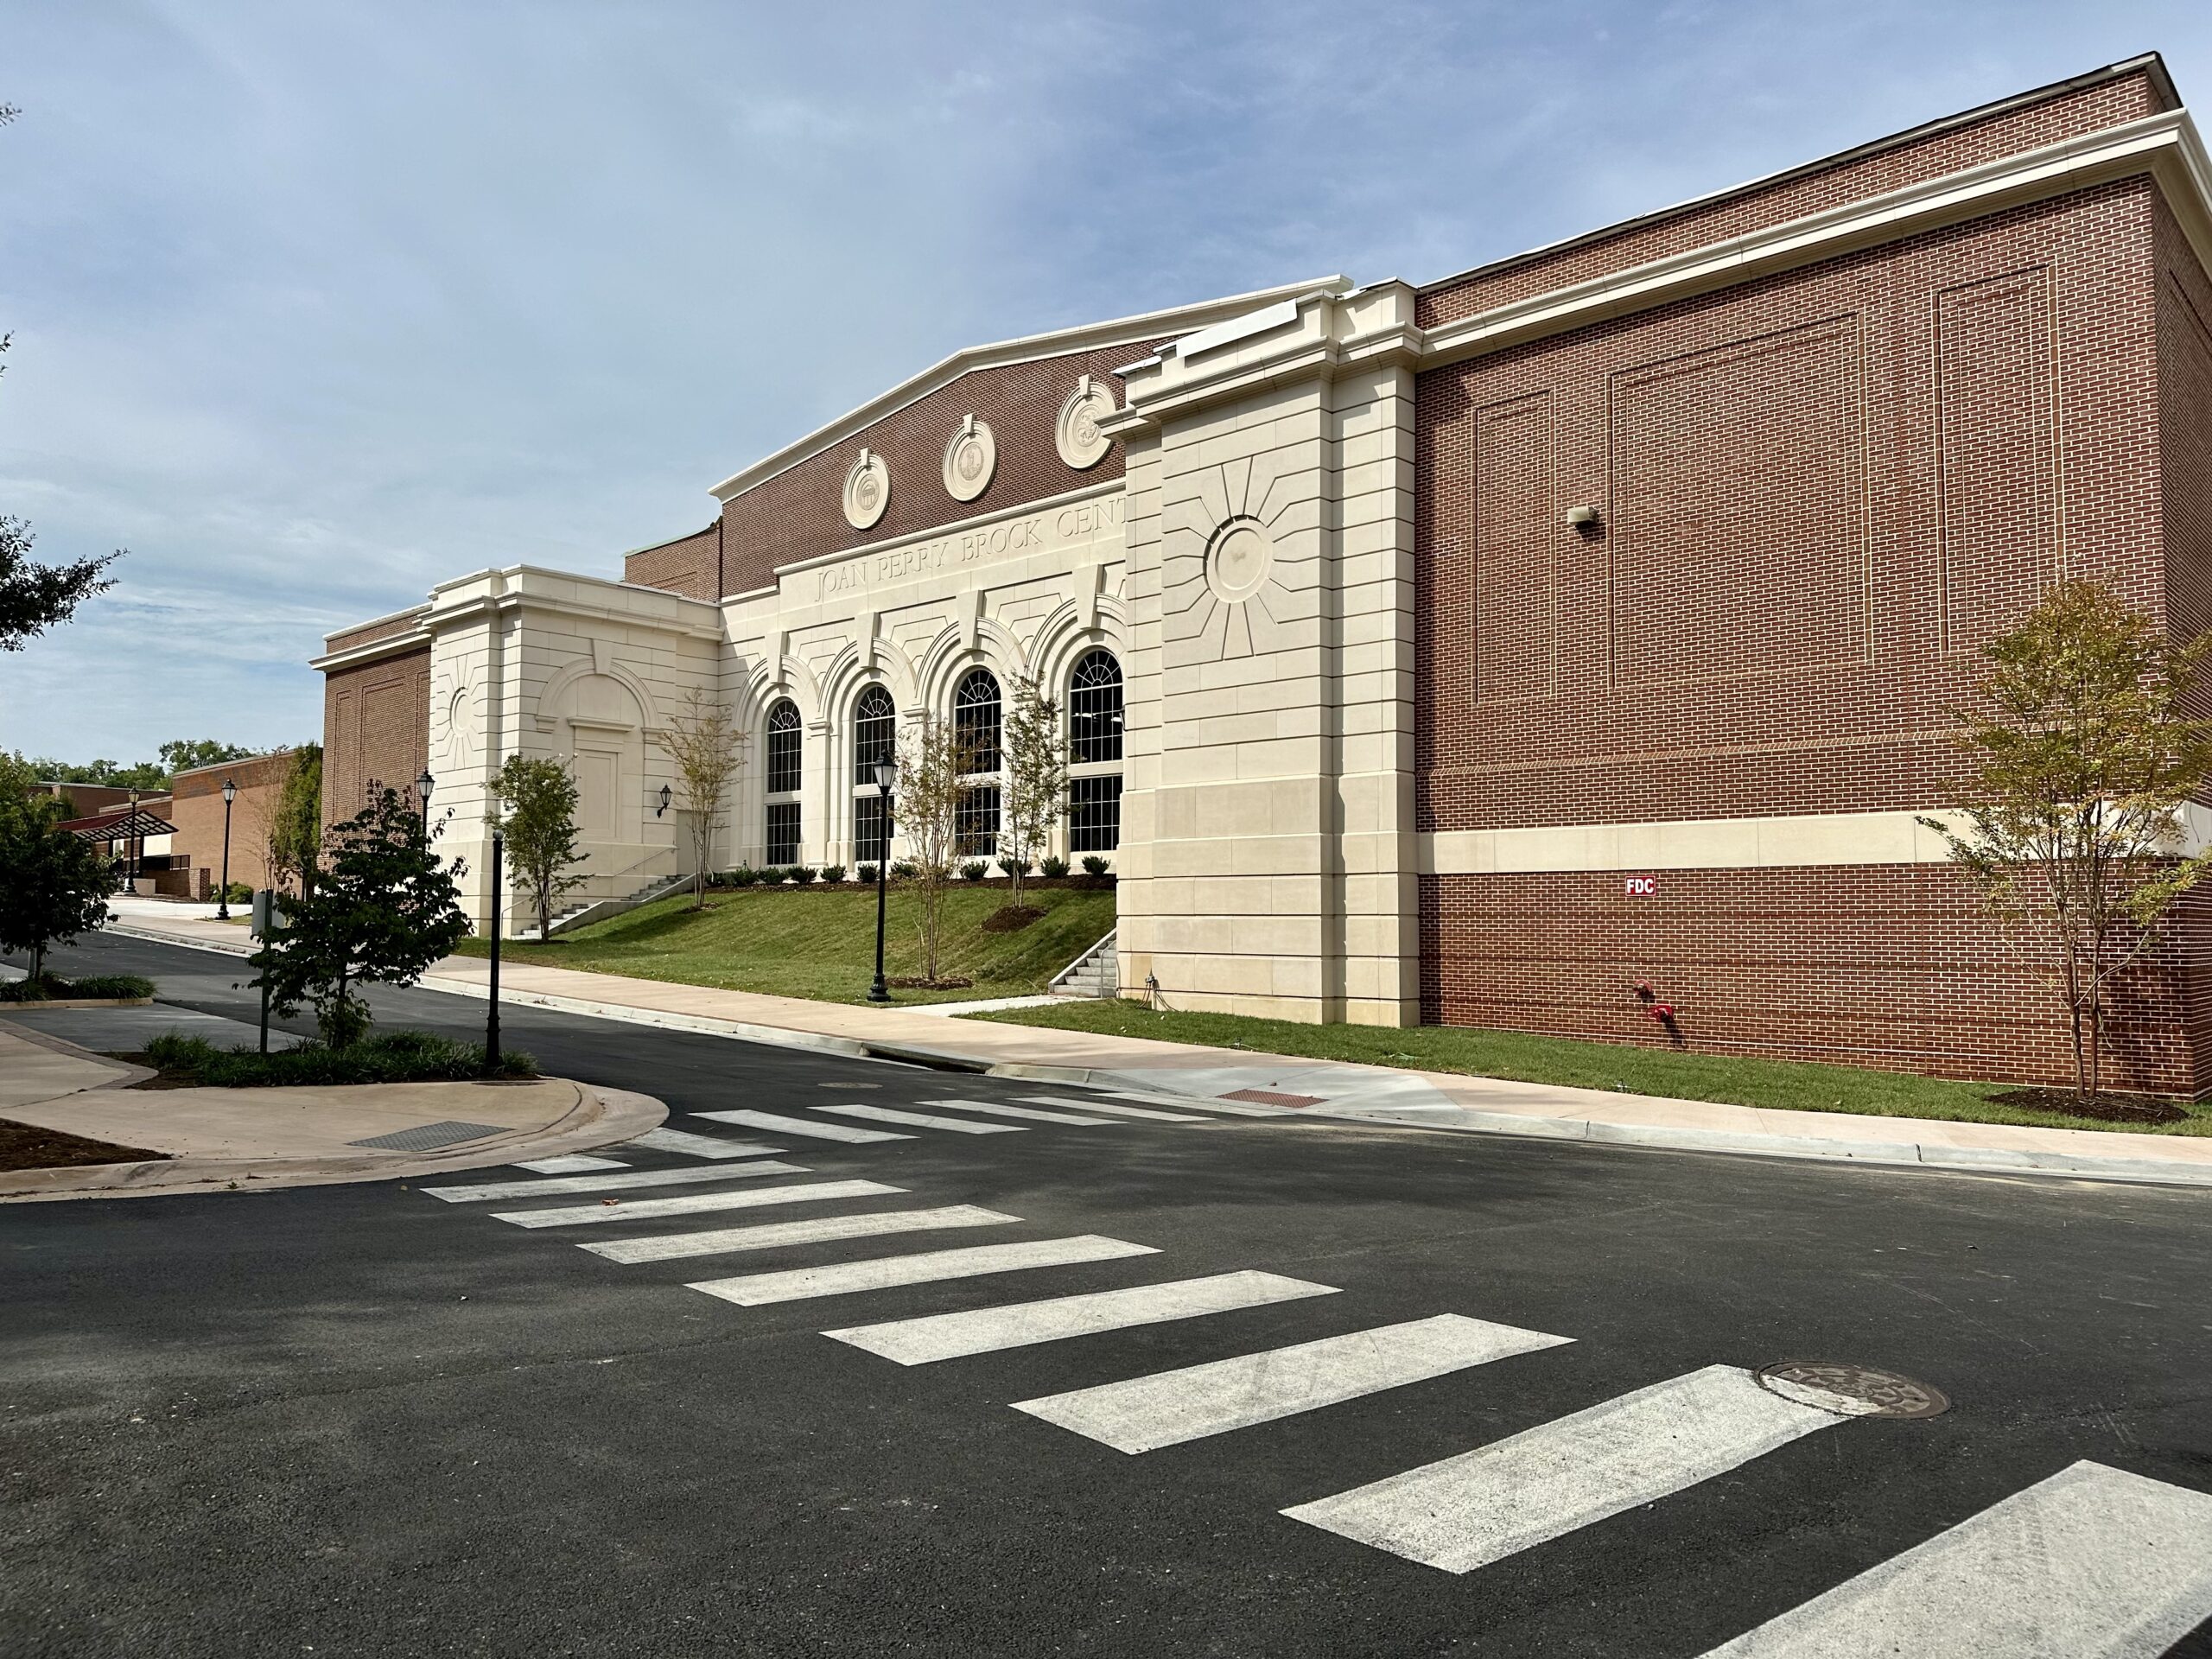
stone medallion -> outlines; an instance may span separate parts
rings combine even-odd
[[[1265,584],[1273,568],[1274,542],[1266,527],[1255,518],[1239,515],[1219,525],[1210,541],[1206,553],[1205,576],[1207,586],[1218,599],[1230,603],[1242,603],[1258,593]]]
[[[1111,439],[1099,430],[1098,423],[1116,411],[1111,391],[1086,374],[1082,377],[1076,390],[1061,406],[1056,426],[1056,445],[1062,460],[1072,469],[1085,470],[1102,461],[1111,448]]]
[[[866,530],[879,523],[887,510],[891,489],[891,476],[880,456],[864,448],[847,476],[843,490],[843,512],[849,523],[856,529]]]
[[[995,446],[991,427],[969,414],[949,442],[944,454],[943,471],[944,486],[954,499],[965,502],[975,499],[988,486],[995,469]]]

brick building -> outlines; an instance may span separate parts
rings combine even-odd
[[[168,817],[175,826],[172,862],[184,873],[180,889],[198,899],[213,895],[220,886],[226,858],[224,784],[235,784],[236,796],[229,812],[228,868],[230,881],[257,889],[272,885],[268,861],[269,844],[278,799],[293,767],[293,751],[280,750],[266,754],[177,772],[173,778]]]
[[[652,734],[693,687],[734,710],[756,737],[718,861],[857,863],[881,845],[868,756],[924,710],[987,724],[1014,673],[1036,671],[1067,706],[1075,777],[1067,850],[1110,849],[1119,871],[1121,979],[1182,1007],[1389,1024],[1428,1020],[1661,1042],[1637,987],[1670,1002],[1692,1046],[1988,1076],[2062,1076],[2061,1029],[2031,953],[1982,916],[1917,816],[1956,807],[1961,767],[1948,741],[1984,643],[2063,574],[2108,579],[2178,634],[2212,626],[2212,222],[2204,149],[2158,60],[2121,63],[1613,227],[1424,284],[1325,280],[960,353],[721,483],[706,529],[628,554],[620,582],[515,565],[442,584],[423,606],[331,636],[325,657],[331,808],[429,766],[476,872],[484,782],[510,752],[558,754],[577,771],[597,891],[611,896],[680,868],[679,813],[655,810],[671,768]],[[2212,899],[2193,903],[2127,989],[2120,1042],[2127,1081],[2199,1093],[2212,1086]],[[979,775],[974,833],[987,842],[997,798]]]

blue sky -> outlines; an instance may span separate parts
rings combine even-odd
[[[418,601],[434,579],[518,559],[616,575],[620,550],[707,523],[712,482],[960,346],[1327,273],[1427,280],[2152,48],[2164,52],[2184,95],[2212,102],[2212,5],[2191,4],[1243,4],[964,5],[162,4],[0,1],[0,99],[23,112],[0,137],[0,327],[16,336],[0,387],[0,509],[30,518],[48,559],[129,547],[118,588],[21,654],[0,655],[0,747],[135,760],[179,735],[269,746],[320,734],[321,684],[305,664],[328,628]]]

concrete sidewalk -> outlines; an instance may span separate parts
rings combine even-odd
[[[509,963],[502,964],[502,1000],[671,1028],[850,1054],[1231,1104],[1250,1111],[1710,1152],[2212,1186],[2212,1138],[2051,1128],[1756,1108],[1295,1058],[803,1000]],[[236,951],[235,931],[211,922],[132,915],[115,931]],[[477,957],[447,957],[423,982],[427,988],[485,996],[489,964]]]
[[[133,1090],[128,1085],[152,1075],[143,1069],[97,1055],[0,1018],[0,1118],[124,1147],[162,1153],[160,1160],[0,1172],[0,1201],[217,1189],[260,1189],[407,1177],[581,1152],[632,1138],[663,1122],[666,1108],[649,1096],[558,1079],[312,1088]],[[359,1142],[390,1135],[416,1146],[365,1147]],[[435,1147],[440,1130],[461,1138]]]

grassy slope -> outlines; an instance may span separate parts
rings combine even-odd
[[[2114,1123],[2022,1109],[1989,1100],[2006,1087],[1830,1065],[1661,1051],[1516,1033],[1444,1027],[1397,1028],[1312,1025],[1230,1015],[1152,1012],[1138,1002],[1085,1001],[969,1017],[1255,1051],[1760,1107],[2195,1135],[2212,1135],[2212,1103],[2196,1103],[2190,1119],[2163,1126]]]
[[[667,899],[540,944],[503,944],[502,959],[671,982],[832,1001],[862,1001],[873,974],[875,908],[874,892],[757,888],[711,893],[705,912],[693,912],[690,895]],[[1110,890],[1051,889],[1033,893],[1047,914],[1017,933],[984,933],[980,922],[1005,902],[1005,885],[959,883],[945,893],[939,972],[975,981],[971,988],[933,992],[896,988],[893,1002],[964,1000],[1043,992],[1049,978],[1115,927],[1115,893]],[[912,890],[891,890],[886,937],[887,976],[913,977],[923,971],[917,925],[921,900]],[[484,943],[470,939],[461,948],[466,954],[486,955]]]

